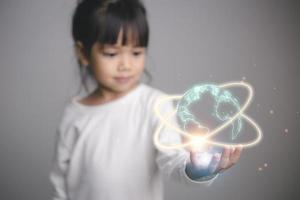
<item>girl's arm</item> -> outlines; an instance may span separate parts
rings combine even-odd
[[[73,126],[70,126],[71,123],[66,123],[70,121],[70,115],[66,115],[66,110],[61,122],[56,132],[55,143],[55,150],[54,155],[52,161],[52,167],[49,176],[50,181],[52,188],[52,200],[64,200],[68,199],[67,189],[66,184],[66,176],[68,171],[71,152],[71,148],[75,140],[74,136],[76,135]]]
[[[58,130],[56,135],[55,152],[52,161],[52,168],[49,177],[51,183],[53,195],[52,193],[52,199],[55,200],[66,200],[67,198],[66,183],[66,175],[68,167],[69,161],[69,150],[67,146],[64,143],[62,139],[60,130]]]

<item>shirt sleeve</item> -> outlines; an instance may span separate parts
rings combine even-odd
[[[178,181],[187,185],[191,185],[200,184],[210,186],[215,179],[217,178],[218,174],[210,176],[193,179],[187,175],[186,167],[190,162],[190,153],[184,148],[180,148],[176,149],[157,149],[157,153],[156,162],[158,166],[164,177],[171,180]],[[182,141],[181,135],[176,130],[172,130],[171,128],[164,126],[159,134],[159,139],[160,143],[167,145],[174,144],[180,144]],[[160,107],[160,112],[162,116],[166,116],[173,111],[175,107],[172,101],[167,101],[169,102],[162,103]],[[154,118],[153,117],[154,132],[156,131],[161,122],[159,118],[156,115],[154,111],[154,106],[157,99],[166,95],[164,94],[154,99],[153,105],[152,109]],[[176,127],[180,127],[179,126],[178,120],[175,113],[175,115],[170,117],[167,121]]]
[[[71,155],[71,150],[73,139],[72,139],[75,135],[73,126],[67,124],[68,116],[65,115],[62,120],[59,126],[56,130],[55,141],[55,149],[54,154],[52,158],[52,163],[51,170],[49,174],[49,178],[51,185],[52,191],[52,195],[51,200],[64,200],[68,199],[66,179],[67,174]]]

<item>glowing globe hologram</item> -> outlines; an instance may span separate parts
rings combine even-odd
[[[221,121],[225,121],[234,115],[233,109],[228,112],[220,111],[221,104],[230,104],[236,109],[236,113],[240,108],[239,101],[227,90],[223,90],[218,86],[214,84],[203,84],[201,85],[197,85],[188,90],[185,94],[183,94],[180,100],[177,105],[177,114],[184,125],[184,129],[186,132],[186,125],[189,121],[193,121],[194,123],[198,124],[198,127],[204,128],[208,132],[210,132],[209,128],[201,123],[199,123],[195,116],[191,112],[189,109],[189,105],[200,100],[205,93],[209,93],[213,97],[214,101],[214,110],[212,114],[215,118]],[[232,139],[235,139],[240,132],[242,127],[241,117],[238,117],[231,125],[233,126],[232,131]]]
[[[245,114],[244,112],[249,105],[253,97],[253,89],[250,84],[243,82],[230,82],[219,85],[213,84],[203,84],[194,86],[182,95],[163,96],[156,101],[154,107],[154,111],[161,123],[156,130],[153,138],[155,146],[160,150],[175,149],[189,147],[200,147],[204,145],[210,145],[222,147],[227,147],[229,146],[234,147],[239,146],[245,148],[251,147],[259,143],[262,138],[262,131],[255,121]],[[213,129],[198,121],[189,109],[189,105],[196,101],[200,101],[204,93],[208,93],[213,97],[214,103],[214,108],[211,114],[215,119],[223,122],[222,124]],[[251,141],[242,143],[224,142],[220,142],[212,140],[212,137],[218,134],[230,125],[232,126],[231,133],[231,139],[234,140],[240,133],[242,129],[242,119],[249,123],[255,130],[257,136]],[[181,135],[184,139],[182,143],[178,144],[164,144],[159,141],[161,131],[165,127],[171,129]],[[241,87],[247,89],[248,93],[245,103],[241,106],[238,100],[228,89],[232,87]],[[177,108],[163,116],[160,111],[163,104],[171,100],[178,100]],[[186,124],[193,121],[200,129],[205,130],[205,134],[197,135],[193,134],[186,129]],[[180,128],[169,122],[169,118],[173,116],[177,114],[180,120],[183,124],[183,130]],[[225,112],[220,110],[221,104],[227,104],[236,110],[232,110]]]

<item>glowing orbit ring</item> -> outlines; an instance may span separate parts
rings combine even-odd
[[[167,120],[177,112],[176,108],[171,112],[167,114],[166,118],[160,114],[160,108],[161,104],[167,101],[177,99],[181,99],[183,95],[176,95],[163,97],[157,100],[154,106],[154,111],[157,116],[161,121],[160,125],[158,127],[155,132],[154,137],[154,144],[160,149],[176,149],[186,147],[191,145],[195,143],[204,142],[212,145],[224,147],[228,147],[229,146],[234,147],[239,146],[244,148],[248,148],[253,146],[257,144],[261,141],[262,137],[262,132],[260,128],[253,119],[243,113],[249,105],[253,97],[253,89],[251,85],[245,82],[228,82],[230,83],[225,83],[219,86],[221,88],[225,88],[237,86],[238,87],[245,87],[248,91],[248,97],[245,103],[237,113],[231,118],[226,122],[216,128],[206,135],[200,138],[192,135],[176,127],[167,121]],[[245,119],[253,126],[257,133],[257,137],[252,141],[244,143],[231,143],[215,142],[208,139],[210,138],[218,133],[225,128],[235,120],[239,115]],[[164,126],[166,126],[178,132],[182,135],[190,139],[190,142],[187,142],[179,144],[171,144],[165,145],[160,143],[159,138],[160,132]]]

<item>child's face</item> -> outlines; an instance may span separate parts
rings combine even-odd
[[[143,72],[145,63],[146,48],[134,46],[130,40],[126,46],[122,46],[122,31],[120,31],[118,38],[117,43],[113,45],[103,45],[102,47],[100,43],[94,44],[92,48],[91,55],[89,60],[89,64],[93,69],[94,74],[97,81],[100,87],[108,89],[118,93],[122,93],[128,91],[137,85]]]

